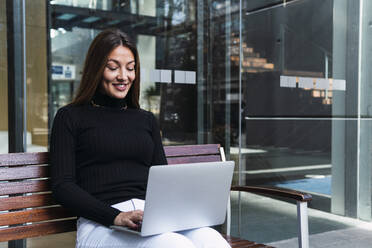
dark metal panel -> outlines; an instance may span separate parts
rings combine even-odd
[[[23,141],[23,72],[23,35],[22,12],[22,0],[7,0],[7,28],[8,50],[8,108],[8,112],[9,118],[8,122],[9,134],[9,152],[24,152]]]
[[[23,19],[23,0],[7,0],[6,3],[7,27],[7,35],[8,45],[7,49],[8,55],[7,59],[8,63],[8,117],[9,149],[9,153],[20,152],[24,152],[23,135],[23,91],[24,65],[23,36],[24,32]],[[16,240],[8,242],[8,248],[26,248],[26,240]]]

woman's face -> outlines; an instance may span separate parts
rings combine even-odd
[[[120,99],[125,98],[132,84],[135,79],[135,61],[134,56],[130,49],[126,47],[122,46],[118,46],[109,54],[106,66],[103,73],[103,79],[101,84],[101,88],[105,94],[111,97]]]

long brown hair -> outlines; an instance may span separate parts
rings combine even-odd
[[[135,108],[139,108],[140,76],[140,63],[137,48],[129,39],[128,35],[118,29],[107,29],[98,34],[90,45],[85,61],[81,82],[78,90],[71,104],[75,104],[77,105],[89,103],[98,89],[102,81],[104,70],[106,66],[108,56],[112,50],[121,45],[126,47],[132,51],[135,59],[135,79],[126,97],[128,107]]]

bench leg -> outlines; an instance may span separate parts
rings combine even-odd
[[[297,209],[298,229],[298,237],[299,247],[302,248],[309,248],[309,239],[308,222],[307,203],[308,202],[303,202],[297,201]]]
[[[231,197],[229,196],[228,204],[227,205],[226,222],[226,235],[230,236],[231,228],[231,199],[230,199]]]
[[[228,236],[230,236],[231,228],[231,206],[230,197],[229,195],[228,204],[227,202],[226,218],[225,222],[221,227],[221,229],[222,227],[221,232],[224,234]]]

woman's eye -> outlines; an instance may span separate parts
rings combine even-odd
[[[108,69],[112,71],[114,71],[119,68],[117,67],[115,67],[107,66]]]
[[[128,71],[134,71],[136,69],[132,68],[127,68]]]

